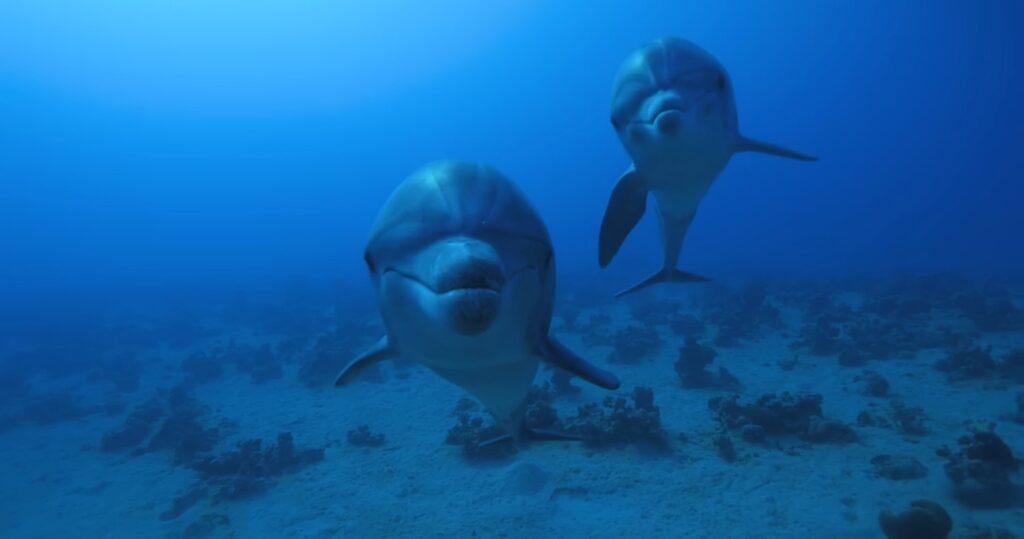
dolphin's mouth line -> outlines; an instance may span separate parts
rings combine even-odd
[[[645,120],[637,119],[629,121],[626,125],[637,125],[652,126],[656,125],[658,118],[667,113],[674,113],[686,114],[686,111],[676,107],[670,107],[658,111],[650,120]]]
[[[487,286],[471,286],[455,288],[443,291],[440,291],[415,275],[401,270],[390,268],[385,268],[380,274],[394,273],[404,278],[414,282],[429,290],[435,294],[440,295],[460,291],[486,291],[501,292],[501,289]],[[507,281],[514,278],[528,270],[536,270],[536,265],[528,264],[508,274]]]
[[[666,114],[671,113],[677,113],[684,114],[687,112],[680,108],[675,107],[665,108],[667,109],[660,110],[656,113],[650,123],[656,123],[657,119]]]
[[[401,277],[414,282],[437,295],[443,294],[444,292],[439,291],[434,287],[415,275],[410,273],[395,269],[389,269],[391,268],[383,270],[382,274],[393,273],[398,275]],[[492,290],[494,289],[482,288],[476,288],[479,289],[488,290]]]

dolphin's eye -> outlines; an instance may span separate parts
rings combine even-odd
[[[553,250],[548,250],[544,260],[544,268],[546,269],[550,267],[553,260]]]
[[[614,129],[619,130],[620,128],[620,124],[615,117],[611,117],[611,125],[612,123]]]
[[[364,253],[364,260],[367,266],[368,270],[372,273],[376,273],[376,268],[373,260],[369,253]]]
[[[720,74],[719,75],[717,81],[717,87],[719,91],[721,91],[725,90],[726,86],[726,80],[724,75]]]

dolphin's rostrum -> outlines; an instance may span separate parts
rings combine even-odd
[[[336,379],[340,387],[352,381],[360,371],[378,361],[398,357],[418,362],[477,397],[513,437],[532,434],[548,437],[522,428],[523,405],[541,359],[603,388],[614,389],[620,385],[617,377],[580,359],[548,333],[555,294],[555,263],[553,249],[544,223],[520,191],[498,171],[486,166],[460,162],[439,162],[426,166],[398,186],[380,211],[364,253],[386,332],[376,345],[350,362]]]
[[[680,282],[703,281],[704,277],[676,269],[686,233],[707,190],[734,153],[751,151],[808,161],[817,159],[779,146],[743,137],[739,131],[732,85],[724,68],[706,51],[685,39],[667,38],[650,43],[633,53],[622,66],[615,83],[611,108],[611,123],[632,160],[632,165],[614,187],[601,226],[599,240],[599,263],[602,268],[610,263],[629,233],[644,214],[649,192],[655,197],[664,251],[663,266],[657,273],[617,295],[629,293],[659,282]]]

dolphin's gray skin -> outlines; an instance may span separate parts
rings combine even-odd
[[[656,201],[664,252],[663,266],[657,273],[616,295],[620,296],[660,282],[705,281],[703,277],[676,268],[686,233],[707,190],[734,153],[752,151],[812,162],[816,158],[774,145],[745,138],[739,131],[732,86],[725,70],[710,54],[689,41],[668,37],[651,43],[634,52],[623,64],[616,80],[611,108],[611,121],[633,163],[613,189],[601,226],[599,241],[599,265],[606,268],[645,211],[648,192],[653,194]]]
[[[440,162],[426,166],[398,186],[379,213],[365,251],[365,258],[387,334],[376,345],[350,362],[336,379],[337,387],[351,382],[359,372],[377,361],[397,357],[417,361],[478,398],[513,437],[536,434],[522,428],[523,405],[541,359],[601,387],[615,390],[620,385],[616,376],[593,366],[571,352],[548,334],[555,294],[555,267],[553,250],[545,225],[520,191],[498,171],[487,166],[458,162]]]

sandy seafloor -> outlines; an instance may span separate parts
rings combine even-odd
[[[972,511],[953,499],[937,447],[955,444],[971,422],[997,422],[997,432],[1019,454],[1024,451],[1024,426],[1001,419],[1014,409],[1014,396],[1023,388],[983,381],[952,384],[931,365],[945,353],[941,349],[922,351],[916,358],[872,362],[867,366],[890,380],[893,395],[927,411],[930,434],[910,437],[890,429],[855,427],[861,442],[847,445],[784,442],[793,452],[737,441],[740,460],[731,464],[720,458],[711,440],[718,429],[706,401],[725,392],[682,388],[673,367],[682,338],[658,325],[664,343],[655,357],[633,365],[608,365],[608,346],[588,347],[556,317],[553,329],[571,349],[619,374],[626,394],[639,384],[652,387],[673,451],[662,455],[632,445],[599,450],[573,442],[530,443],[512,458],[493,463],[468,463],[459,447],[444,444],[445,432],[455,423],[451,413],[462,392],[425,369],[415,368],[403,378],[386,366],[387,383],[361,382],[348,389],[309,388],[295,380],[296,364],[286,365],[283,378],[255,385],[229,368],[219,380],[195,389],[195,396],[210,409],[209,419],[226,418],[236,423],[224,445],[255,436],[272,440],[280,430],[293,432],[297,446],[327,446],[324,461],[280,478],[268,491],[250,499],[215,504],[206,499],[171,522],[158,519],[174,497],[196,481],[192,470],[172,465],[167,453],[157,452],[135,457],[98,451],[99,437],[123,423],[124,415],[97,414],[77,421],[12,429],[0,435],[0,534],[4,538],[56,537],[175,537],[204,512],[226,513],[231,525],[214,529],[212,537],[709,537],[877,538],[880,509],[904,510],[912,499],[927,498],[943,504],[960,527],[974,521],[1024,533],[1024,509]],[[802,352],[793,370],[783,370],[777,362],[794,357],[790,329],[719,350],[714,366],[724,366],[741,379],[745,401],[767,392],[806,391],[824,394],[824,412],[852,425],[861,409],[885,409],[886,399],[863,396],[856,378],[864,369],[839,367],[835,357],[816,357]],[[152,350],[138,391],[122,396],[128,408],[146,399],[156,387],[170,387],[178,377],[177,363],[192,350],[231,338],[261,343],[261,335],[244,332],[216,337],[184,350]],[[869,460],[881,452],[916,456],[930,471],[924,479],[897,482],[873,476]],[[363,423],[388,437],[383,448],[357,448],[346,443],[346,432]],[[625,303],[610,301],[583,309],[581,320],[600,311],[612,316],[612,328],[630,323]],[[579,403],[603,399],[607,392],[578,382],[584,392],[555,401],[560,413],[569,414]],[[1024,345],[1024,334],[996,331],[982,336],[997,354]],[[544,479],[535,493],[519,484],[539,469]],[[97,383],[81,391],[104,394],[110,387]],[[370,321],[366,332],[379,330]]]

